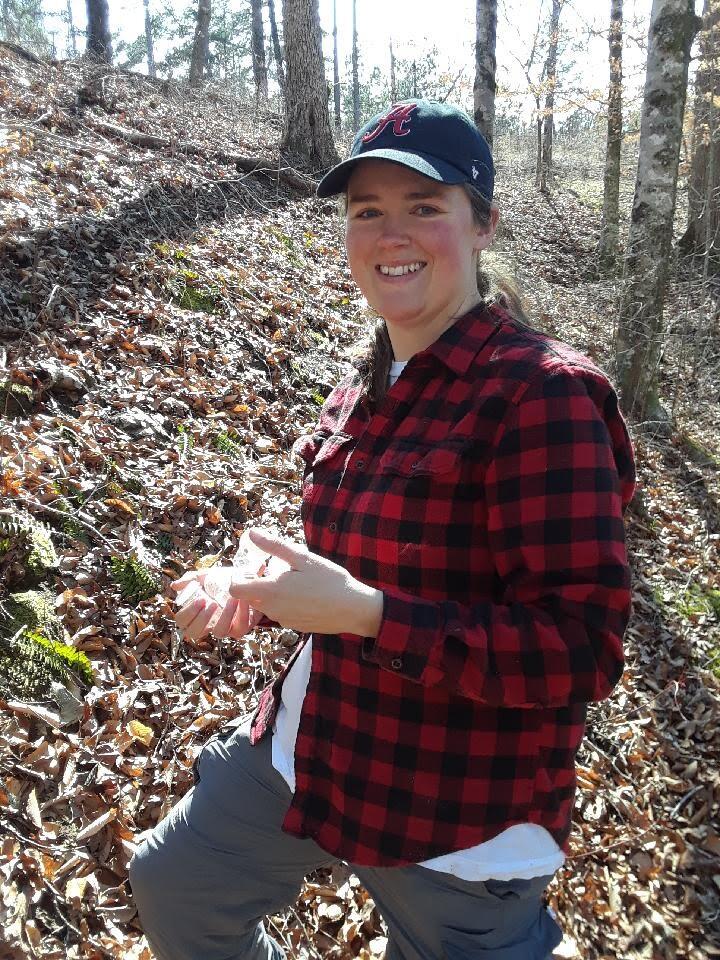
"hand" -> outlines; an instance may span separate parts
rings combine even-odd
[[[277,572],[277,568],[271,560],[265,577],[239,576],[230,586],[231,598],[244,601],[253,609],[258,610],[271,619],[298,632],[336,633],[352,633],[361,636],[376,636],[379,629],[383,606],[383,593],[360,582],[339,565],[309,551],[305,547],[254,529],[250,531],[250,539],[267,554],[285,562],[286,568]]]
[[[189,571],[170,585],[178,594],[177,602],[181,605],[175,616],[176,621],[185,636],[196,640],[211,634],[217,637],[241,638],[253,629],[262,617],[261,612],[251,608],[243,601],[230,598],[221,604],[205,592],[205,580],[214,570],[210,569]]]

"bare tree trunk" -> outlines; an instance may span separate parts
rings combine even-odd
[[[497,0],[476,0],[476,41],[475,50],[476,68],[474,86],[474,122],[491,147],[493,142],[495,109],[496,73]]]
[[[353,128],[356,132],[360,124],[360,106],[359,83],[359,66],[357,26],[356,13],[357,0],[352,0],[352,85],[353,107]]]
[[[150,77],[156,78],[156,67],[154,57],[153,37],[152,28],[152,22],[149,9],[149,0],[144,0],[145,16],[145,28],[147,55],[148,73]]]
[[[2,15],[3,33],[4,39],[8,42],[14,42],[16,38],[15,24],[14,23],[10,8],[10,0],[2,0]]]
[[[617,263],[619,252],[619,196],[621,153],[623,133],[622,122],[622,87],[623,83],[622,62],[623,0],[611,0],[611,20],[609,38],[609,62],[610,70],[607,141],[604,181],[604,192],[603,213],[597,255],[599,266],[605,270],[612,270]]]
[[[684,250],[704,257],[704,274],[717,273],[720,268],[720,113],[717,108],[720,101],[720,0],[705,0],[702,31],[700,35],[700,53],[696,81],[693,134],[693,153],[689,182],[689,205],[687,230],[681,242]]]
[[[251,20],[252,24],[251,37],[252,66],[256,92],[256,100],[262,100],[267,101],[268,95],[268,81],[265,54],[265,43],[262,13],[262,0],[251,0]]]
[[[648,43],[647,71],[642,112],[636,186],[627,246],[616,350],[617,371],[621,403],[626,414],[637,420],[652,421],[665,430],[667,418],[660,405],[658,395],[658,365],[663,336],[663,312],[668,263],[671,249],[679,157],[691,45],[699,23],[695,15],[693,0],[653,0]]]
[[[286,112],[282,149],[304,161],[313,171],[325,170],[338,162],[330,124],[321,32],[317,0],[283,0],[284,37],[287,71],[285,94]]]
[[[563,0],[553,0],[550,22],[548,54],[546,62],[545,73],[547,88],[543,120],[541,161],[540,166],[540,178],[539,187],[541,191],[547,192],[552,176],[552,163],[554,116],[554,99],[557,82],[557,60],[559,33],[559,21]]]
[[[274,0],[268,0],[268,8],[272,43],[275,57],[279,85],[284,95],[285,88],[285,75],[282,51],[279,38],[275,13],[275,5]]]
[[[112,64],[112,48],[109,24],[109,15],[108,0],[86,0],[87,18],[87,35],[86,56],[98,62]]]
[[[338,45],[337,40],[337,0],[333,0],[333,73],[334,111],[335,127],[338,132],[341,128],[341,97],[339,73]]]
[[[68,30],[69,49],[71,52],[73,58],[77,58],[77,48],[76,35],[72,7],[72,0],[67,0],[66,11]]]
[[[543,133],[543,120],[541,111],[540,100],[536,96],[536,160],[535,177],[536,187],[540,188],[541,179],[542,157]]]
[[[211,15],[211,0],[199,0],[195,34],[190,66],[189,81],[191,86],[197,86],[201,84],[205,74],[209,53],[209,31]]]
[[[394,105],[398,100],[395,60],[392,43],[392,39],[390,39],[389,49],[390,55],[390,75],[391,97],[391,101]]]

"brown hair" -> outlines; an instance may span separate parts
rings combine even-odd
[[[370,402],[375,406],[381,402],[387,392],[389,375],[394,354],[385,322],[382,318],[378,318],[368,337],[353,354],[353,358],[361,374]],[[486,303],[495,302],[508,312],[513,318],[524,326],[529,326],[527,312],[518,286],[514,279],[496,263],[487,264],[478,253],[477,264],[477,286],[479,295]],[[469,199],[475,225],[485,228],[490,228],[492,205],[472,184],[464,183],[462,187]]]

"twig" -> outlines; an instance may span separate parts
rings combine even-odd
[[[78,511],[72,514],[45,505],[28,497],[18,497],[18,500],[22,503],[37,510],[64,519],[62,520],[72,519],[76,521],[85,529],[92,534],[110,550],[113,555],[127,555],[131,552],[115,546],[102,534]]]
[[[690,790],[682,797],[671,811],[669,815],[670,819],[674,819],[680,811],[693,796],[705,788],[705,784],[698,784]]]

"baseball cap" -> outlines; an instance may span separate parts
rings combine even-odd
[[[368,121],[355,136],[349,158],[332,168],[320,181],[317,190],[318,197],[328,197],[344,192],[353,169],[362,158],[384,159],[401,164],[435,180],[448,184],[470,183],[489,201],[493,200],[494,168],[490,149],[485,139],[465,112],[451,105],[422,99],[411,99],[394,104]]]

